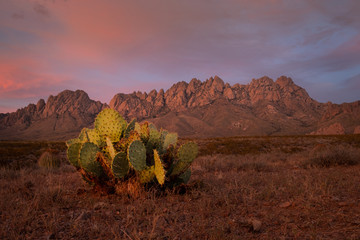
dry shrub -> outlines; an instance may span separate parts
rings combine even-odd
[[[318,167],[325,168],[334,166],[345,165],[350,165],[348,166],[356,165],[360,163],[360,149],[348,145],[346,147],[341,145],[339,146],[334,146],[319,144],[311,151],[310,150],[309,158],[303,163],[303,167]]]
[[[40,157],[38,161],[38,165],[41,167],[48,169],[52,169],[59,168],[61,164],[61,162],[59,158],[55,155],[53,154],[49,151],[45,151]]]

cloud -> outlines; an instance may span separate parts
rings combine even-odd
[[[316,91],[318,100],[325,102],[330,101],[337,103],[350,102],[359,101],[360,78],[360,74],[357,74],[346,79],[336,84],[334,83],[328,83],[324,82],[320,83],[315,83],[316,85],[313,84],[311,91]],[[328,97],[331,96],[331,99]]]
[[[105,95],[109,96],[122,91],[143,90],[170,86],[177,81],[188,80],[194,77],[204,80],[212,75],[220,75],[224,80],[233,84],[237,82],[248,83],[250,79],[268,75],[273,78],[283,75],[289,75],[295,80],[308,86],[321,85],[325,87],[312,92],[312,97],[324,96],[321,91],[358,74],[354,69],[359,68],[360,2],[355,0],[346,0],[339,2],[334,0],[322,1],[236,0],[165,1],[161,0],[145,1],[124,0],[120,1],[107,0],[45,1],[14,0],[0,2],[0,30],[0,34],[4,36],[0,41],[0,63],[11,62],[12,69],[3,67],[0,86],[3,92],[10,88],[32,92],[27,87],[30,83],[40,88],[47,78],[51,79],[48,89],[75,88],[88,89],[95,98],[103,100]],[[8,96],[16,93],[7,90]],[[102,92],[96,91],[101,86]],[[34,94],[40,92],[34,89]]]
[[[13,19],[24,19],[24,13],[22,12],[16,12],[18,13],[13,13],[12,16]]]
[[[33,9],[36,13],[43,16],[48,17],[50,16],[50,12],[46,6],[38,3],[35,3]]]
[[[26,98],[38,96],[45,96],[52,92],[54,88],[58,90],[58,84],[63,86],[65,79],[60,76],[54,76],[47,74],[40,74],[29,70],[25,68],[19,68],[17,65],[3,64],[0,67],[0,99],[13,98],[11,97],[20,98]]]
[[[360,74],[358,74],[356,75],[351,77],[344,81],[344,85],[343,87],[348,90],[353,91],[357,91],[355,92],[359,93],[358,91],[360,88]],[[359,100],[360,100],[360,99],[356,99]]]

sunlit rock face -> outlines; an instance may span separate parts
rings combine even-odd
[[[42,98],[36,104],[31,104],[13,113],[0,114],[0,139],[29,139],[33,138],[52,139],[65,139],[78,133],[82,127],[92,126],[95,115],[104,108],[109,107],[117,110],[128,120],[135,118],[140,121],[145,120],[155,123],[158,127],[178,132],[181,137],[209,137],[243,135],[281,135],[304,134],[333,134],[358,133],[360,124],[360,101],[342,104],[320,103],[310,97],[306,90],[295,84],[291,78],[282,75],[275,81],[266,76],[258,79],[254,79],[248,84],[233,84],[225,83],[219,76],[213,76],[203,82],[195,78],[188,82],[178,82],[165,91],[161,89],[158,91],[154,89],[148,93],[138,91],[130,94],[118,93],[111,100],[109,105],[91,100],[85,92],[80,90],[74,91],[65,90],[56,96],[50,96],[46,102]]]
[[[345,130],[341,123],[335,123],[331,125],[326,127],[321,128],[309,134],[314,135],[340,135],[345,134]]]
[[[107,106],[98,101],[91,100],[85,92],[81,90],[74,91],[66,90],[55,96],[50,95],[46,103],[43,99],[39,100],[37,104],[29,104],[27,107],[19,109],[13,113],[6,114],[0,118],[0,139],[61,139],[73,134],[82,128],[91,125],[94,120],[94,118],[103,108]]]

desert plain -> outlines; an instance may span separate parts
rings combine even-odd
[[[191,166],[192,176],[189,183],[171,190],[163,191],[153,188],[147,190],[127,188],[120,194],[105,194],[95,191],[81,179],[80,175],[68,162],[66,155],[66,146],[64,142],[37,141],[0,141],[0,239],[7,239],[360,239],[360,135],[334,135],[332,136],[280,136],[258,137],[236,137],[197,139],[191,139],[199,144],[199,154]],[[49,170],[39,167],[37,163],[41,153],[50,150],[61,162],[60,167]]]

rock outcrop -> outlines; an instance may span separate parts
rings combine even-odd
[[[340,135],[345,134],[345,130],[341,123],[335,123],[331,125],[326,127],[321,128],[315,131],[310,133],[310,135]]]
[[[27,107],[19,109],[13,113],[3,114],[0,118],[0,139],[61,139],[66,138],[70,135],[77,133],[82,128],[92,124],[96,115],[105,107],[107,106],[98,101],[97,102],[90,99],[88,94],[81,90],[74,91],[66,90],[55,96],[50,95],[46,103],[43,99],[40,99],[37,104],[29,104]]]
[[[219,99],[224,99],[236,105],[240,105],[253,106],[260,103],[266,102],[276,105],[291,112],[301,108],[309,110],[309,106],[314,109],[311,114],[318,115],[316,110],[320,104],[311,98],[304,89],[294,84],[290,78],[284,77],[280,77],[275,83],[272,79],[265,77],[258,79],[253,79],[251,83],[247,85],[236,84],[232,87],[217,76],[210,78],[203,82],[197,79],[192,79],[190,83],[182,82],[178,82],[165,92],[162,90],[158,93],[154,89],[148,94],[139,92],[130,94],[116,94],[110,103],[110,107],[117,110],[124,115],[131,117],[146,118],[163,113],[174,111],[179,112],[191,108],[205,106],[210,104]]]
[[[167,90],[153,90],[148,93],[144,92],[134,92],[130,94],[119,93],[114,96],[108,105],[91,100],[85,92],[78,90],[74,92],[67,90],[62,92],[56,96],[50,96],[46,103],[41,98],[36,105],[32,104],[13,113],[7,114],[0,114],[0,139],[25,139],[29,138],[58,139],[67,138],[79,132],[82,127],[91,125],[97,113],[106,106],[117,110],[128,120],[133,118],[150,121],[161,127],[177,132],[183,137],[209,137],[243,135],[264,135],[315,134],[336,134],[353,133],[359,131],[355,126],[360,126],[360,101],[342,104],[320,103],[310,97],[306,91],[294,83],[291,78],[283,76],[274,81],[266,76],[259,79],[254,79],[247,85],[236,84],[232,86],[216,75],[203,82],[195,78],[188,82],[178,82]]]

